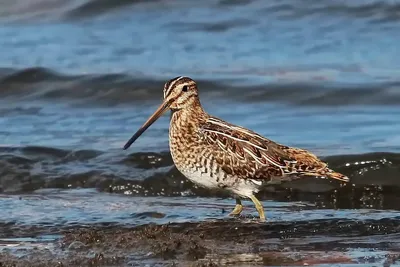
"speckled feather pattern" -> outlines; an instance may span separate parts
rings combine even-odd
[[[258,212],[261,221],[265,221],[265,214],[261,202],[254,196],[264,184],[279,183],[308,176],[330,178],[345,182],[350,181],[347,177],[328,168],[326,164],[308,151],[279,144],[252,131],[211,116],[204,111],[200,103],[196,81],[188,77],[180,76],[167,81],[164,86],[164,100],[158,108],[127,142],[124,146],[125,150],[153,123],[168,109],[172,111],[169,132],[169,142],[171,154],[176,167],[183,175],[196,184],[209,189],[222,188],[231,192],[236,197],[236,205],[230,215],[235,216],[240,215],[243,209],[240,198],[250,198]]]
[[[225,188],[239,195],[245,195],[258,191],[262,184],[288,181],[306,176],[324,177],[347,181],[347,177],[329,169],[326,164],[311,153],[305,150],[281,145],[245,128],[234,125],[209,115],[203,110],[198,99],[193,99],[190,108],[173,111],[170,124],[170,149],[175,165],[189,179],[200,185],[211,187]]]

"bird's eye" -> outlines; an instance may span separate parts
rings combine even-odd
[[[188,86],[186,85],[182,87],[182,91],[185,92],[189,91],[188,90]]]

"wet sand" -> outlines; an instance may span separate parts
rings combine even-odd
[[[244,217],[200,222],[174,223],[158,225],[152,224],[133,227],[124,227],[119,225],[105,224],[86,226],[74,226],[62,229],[55,227],[24,227],[1,225],[3,235],[12,234],[27,237],[49,235],[60,235],[60,239],[48,242],[33,241],[29,246],[15,250],[11,247],[0,253],[0,267],[57,266],[223,266],[227,265],[238,266],[298,266],[341,263],[345,264],[378,263],[389,266],[399,260],[400,237],[399,239],[400,224],[398,218],[362,221],[341,219],[286,222],[272,222],[260,223],[256,219]],[[374,255],[356,258],[357,252],[366,249],[387,251],[385,255]]]

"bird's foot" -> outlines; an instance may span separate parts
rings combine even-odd
[[[243,209],[243,208],[242,204],[236,204],[236,205],[232,212],[230,214],[229,212],[229,216],[239,216],[241,213]]]
[[[241,213],[243,209],[243,206],[241,202],[240,198],[236,198],[236,205],[232,212],[228,215],[231,216],[239,216]]]
[[[258,210],[259,216],[259,221],[261,222],[265,222],[266,220],[265,216],[264,209],[260,201],[253,195],[254,196],[250,196],[251,199],[255,205],[257,212]]]

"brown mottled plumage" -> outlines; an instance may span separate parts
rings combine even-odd
[[[239,126],[234,125],[209,115],[203,109],[199,100],[197,86],[194,80],[187,77],[177,77],[168,81],[164,87],[164,101],[158,109],[132,137],[123,148],[126,149],[156,120],[169,108],[172,112],[169,134],[169,139],[171,154],[177,169],[191,181],[201,186],[209,188],[224,188],[236,196],[236,206],[231,215],[239,215],[243,208],[240,198],[250,198],[255,204],[261,220],[265,220],[264,210],[261,204],[254,195],[264,185],[270,183],[277,183],[301,178],[307,176],[330,178],[345,182],[350,181],[347,177],[328,168],[327,164],[323,162],[314,155],[306,150],[285,146],[272,141],[254,132]]]

